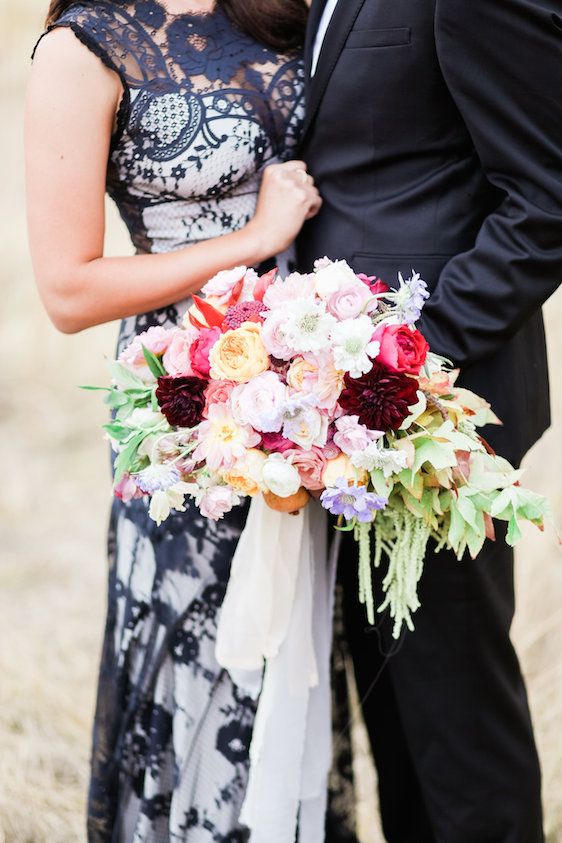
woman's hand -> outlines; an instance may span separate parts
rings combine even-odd
[[[301,161],[292,161],[281,164],[272,164],[265,169],[255,215],[247,227],[255,235],[263,260],[280,254],[293,243],[306,220],[315,216],[321,208],[322,200],[312,178],[307,172],[306,164]]]

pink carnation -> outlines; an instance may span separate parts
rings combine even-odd
[[[268,288],[263,297],[263,302],[271,309],[282,308],[287,304],[301,298],[310,298],[314,295],[315,287],[315,282],[314,275],[310,274],[304,274],[294,273],[289,275],[286,279],[279,277]]]
[[[326,456],[321,448],[313,446],[311,450],[294,449],[285,451],[284,456],[291,461],[294,467],[298,469],[302,485],[307,489],[311,491],[315,491],[323,489],[322,475],[327,463]]]
[[[211,380],[208,385],[205,391],[205,398],[206,402],[203,414],[207,419],[209,409],[212,405],[219,404],[229,404],[232,391],[238,385],[232,381],[227,381]]]
[[[217,327],[214,328],[202,329],[190,348],[190,361],[192,370],[194,375],[203,378],[208,378],[210,373],[209,353],[221,335],[221,330]]]

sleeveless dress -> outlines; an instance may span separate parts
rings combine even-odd
[[[239,507],[218,524],[205,520],[193,506],[158,527],[148,518],[145,501],[113,502],[109,539],[110,561],[108,613],[95,722],[88,823],[89,843],[211,843],[234,843],[248,839],[238,820],[246,786],[255,703],[240,694],[214,657],[217,616],[226,588],[232,556],[247,513]],[[236,28],[219,6],[211,13],[170,14],[155,0],[112,2],[101,1],[72,5],[54,25],[69,27],[80,41],[119,75],[124,89],[110,152],[107,187],[127,225],[137,252],[162,253],[243,228],[254,213],[261,174],[265,165],[289,158],[297,143],[303,117],[303,65],[300,55],[279,56]],[[188,305],[184,302],[122,321],[119,348],[150,326],[177,324]]]

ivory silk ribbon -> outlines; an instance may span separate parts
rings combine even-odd
[[[251,745],[249,782],[240,820],[251,832],[251,843],[295,843],[297,832],[300,843],[324,843],[328,779],[331,763],[331,697],[330,674],[334,585],[339,533],[335,538],[329,560],[327,550],[327,515],[315,501],[295,516],[271,510],[261,494],[252,500],[247,522],[233,559],[231,574],[218,626],[216,648],[217,660],[244,692],[259,700]]]

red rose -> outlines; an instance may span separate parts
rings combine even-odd
[[[397,325],[382,325],[375,331],[374,339],[380,342],[380,352],[376,360],[394,371],[410,374],[418,375],[420,370],[426,359],[429,350],[429,346],[422,334],[417,330],[412,330],[409,326],[401,324]]]

